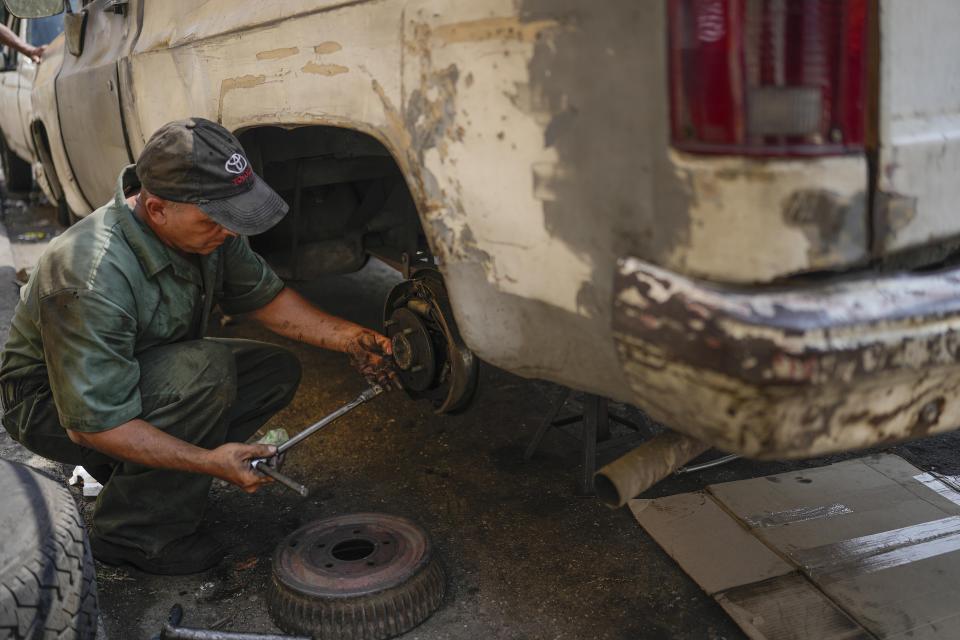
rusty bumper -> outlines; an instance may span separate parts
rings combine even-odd
[[[952,430],[960,426],[960,268],[932,273],[886,275],[775,289],[728,288],[683,277],[633,258],[620,261],[615,288],[613,328],[619,356],[637,405],[647,410],[654,419],[723,450],[757,458],[800,458],[897,442]]]

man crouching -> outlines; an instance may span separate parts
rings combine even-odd
[[[250,460],[274,453],[268,446],[242,444],[293,398],[300,380],[300,365],[292,353],[280,347],[253,341],[202,337],[213,305],[219,304],[227,314],[249,314],[275,333],[320,347],[348,353],[364,376],[388,386],[396,380],[390,364],[390,342],[384,336],[318,310],[284,284],[240,236],[262,233],[280,221],[289,209],[283,200],[252,171],[236,138],[214,122],[198,118],[168,123],[152,136],[136,164],[122,171],[115,198],[51,243],[21,294],[0,364],[0,398],[3,404],[3,425],[12,437],[34,453],[64,463],[82,465],[105,486],[96,502],[90,539],[94,557],[109,564],[130,564],[150,573],[183,574],[206,570],[221,561],[225,551],[215,539],[197,531],[213,476],[252,492],[270,480],[250,468]]]

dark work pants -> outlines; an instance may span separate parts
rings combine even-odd
[[[299,384],[301,370],[297,357],[282,347],[246,340],[206,338],[148,349],[139,355],[142,419],[171,435],[209,450],[228,442],[246,442],[274,414],[291,402]],[[112,543],[139,548],[149,556],[157,554],[167,543],[195,532],[204,512],[212,478],[205,475],[159,469],[114,460],[105,455],[71,442],[59,421],[48,385],[11,397],[5,387],[3,424],[12,437],[34,453],[64,463],[82,465],[105,485],[94,510],[93,527],[95,536]]]

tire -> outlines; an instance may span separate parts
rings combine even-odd
[[[321,640],[382,640],[403,634],[422,623],[441,606],[445,591],[445,575],[425,532],[409,520],[381,514],[359,514],[322,520],[299,529],[281,542],[273,558],[273,577],[267,600],[270,613],[277,626],[289,633],[308,635]],[[380,548],[368,555],[385,563],[366,571],[368,556],[346,561],[325,576],[320,564],[333,559],[315,551],[325,547],[329,550],[360,540],[380,541],[390,539],[394,547],[401,550],[392,558]]]
[[[24,640],[38,638],[64,640],[94,640],[97,629],[98,612],[94,564],[84,528],[71,494],[63,485],[21,464],[0,460],[0,485],[4,494],[0,498],[0,595],[0,640]]]
[[[6,189],[9,192],[28,192],[32,190],[33,184],[32,168],[29,163],[23,160],[14,154],[4,142],[0,148],[0,160],[2,160],[2,167],[4,174]]]
[[[62,227],[67,228],[76,223],[79,219],[72,211],[67,203],[65,198],[61,197],[57,203],[57,216],[58,222]]]

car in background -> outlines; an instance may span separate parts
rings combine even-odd
[[[285,221],[250,242],[289,280],[356,271],[372,256],[397,268],[407,278],[386,301],[384,317],[406,388],[446,412],[465,408],[476,385],[478,358],[524,377],[539,378],[639,406],[661,423],[726,451],[762,458],[806,457],[936,434],[960,426],[960,118],[960,4],[954,0],[876,0],[360,0],[206,0],[89,0],[65,13],[66,31],[35,79],[30,127],[52,196],[80,218],[112,198],[120,168],[135,161],[151,133],[169,120],[202,115],[237,134],[254,168],[292,207]],[[35,16],[62,11],[61,0],[4,0]]]
[[[8,190],[17,191],[29,191],[33,185],[33,165],[39,161],[29,124],[34,120],[31,104],[31,95],[38,64],[10,47],[1,47],[3,68],[0,74],[0,156]],[[3,23],[24,40],[34,46],[49,45],[63,30],[63,15],[56,15],[31,19],[21,19],[2,10]]]

